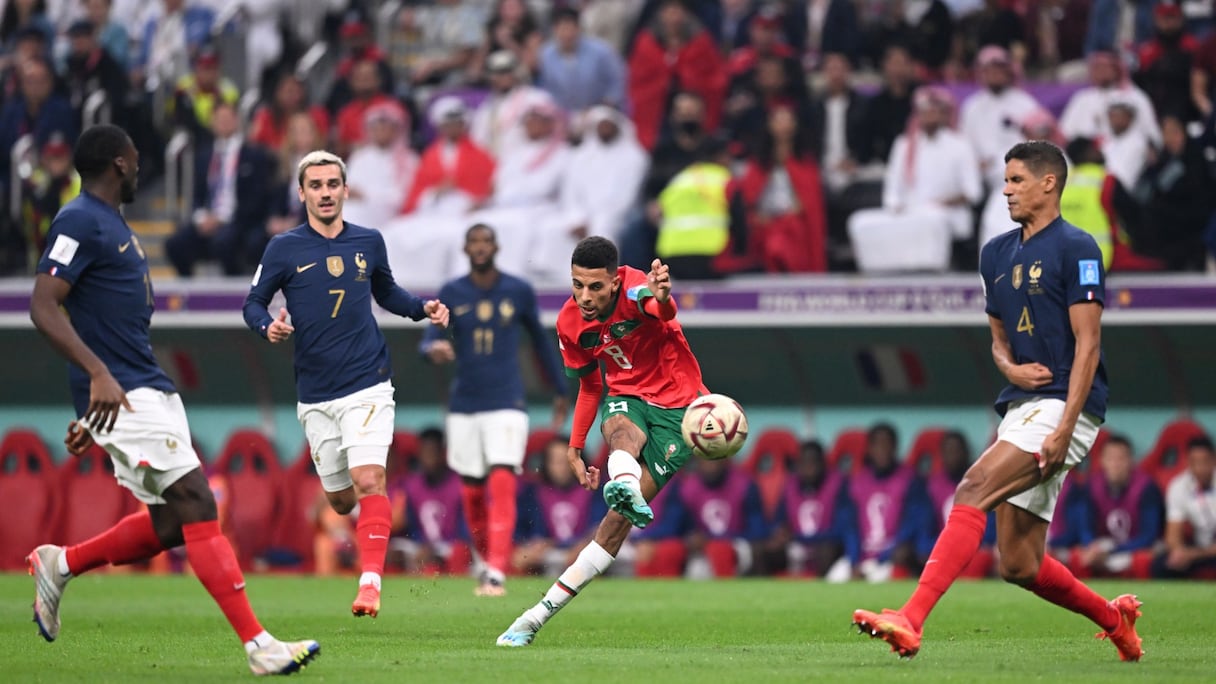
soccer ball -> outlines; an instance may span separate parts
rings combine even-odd
[[[715,460],[727,458],[739,452],[744,445],[748,432],[748,420],[741,407],[733,398],[720,394],[709,394],[696,399],[687,408],[681,423],[682,434],[685,442],[697,454],[706,459]]]

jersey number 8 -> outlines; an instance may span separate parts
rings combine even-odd
[[[632,369],[633,365],[619,345],[612,345],[603,348],[603,352],[615,361],[620,368],[625,370]]]

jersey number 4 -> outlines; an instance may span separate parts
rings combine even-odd
[[[619,345],[611,345],[603,348],[604,353],[615,361],[620,368],[625,370],[632,369],[633,365]]]
[[[1027,307],[1024,306],[1018,320],[1016,331],[1019,332],[1026,332],[1028,335],[1033,336],[1034,325],[1032,321]]]

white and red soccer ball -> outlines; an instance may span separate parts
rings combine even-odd
[[[699,456],[712,460],[728,458],[739,452],[745,444],[748,432],[748,421],[743,409],[733,398],[720,394],[709,394],[698,398],[689,405],[682,420],[681,428],[684,441]]]

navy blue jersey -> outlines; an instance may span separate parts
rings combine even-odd
[[[525,390],[520,367],[520,330],[526,328],[539,358],[542,373],[558,394],[565,395],[567,388],[556,351],[556,336],[546,333],[539,320],[537,298],[531,286],[523,280],[507,274],[501,274],[489,289],[479,289],[468,275],[450,281],[441,288],[439,297],[450,309],[450,329],[457,365],[450,396],[450,410],[455,413],[469,413],[492,410],[525,408]],[[427,330],[421,343],[423,352],[444,333],[432,327]]]
[[[244,318],[249,327],[265,337],[273,319],[266,308],[276,291],[282,290],[295,334],[294,364],[299,402],[314,403],[337,399],[388,380],[392,375],[387,345],[372,312],[372,299],[390,312],[416,320],[425,318],[424,301],[398,286],[392,276],[382,235],[377,231],[346,223],[342,232],[330,240],[305,224],[273,238],[268,244],[244,305]]]
[[[146,258],[138,240],[117,210],[89,193],[83,191],[59,211],[51,225],[45,250],[36,270],[64,280],[73,285],[63,305],[78,336],[102,362],[125,391],[146,387],[168,392],[175,391],[174,385],[157,364],[150,343],[149,326],[154,307],[153,292]],[[77,416],[83,416],[89,404],[90,378],[82,368],[69,364],[69,382]]]
[[[1044,387],[1029,391],[1010,385],[1003,389],[995,404],[996,411],[1003,416],[1010,402],[1035,397],[1066,399],[1075,350],[1075,341],[1069,317],[1069,306],[1082,302],[1095,302],[1103,306],[1105,295],[1105,277],[1101,252],[1092,237],[1060,217],[1023,243],[1020,228],[999,236],[982,247],[980,268],[986,299],[986,313],[1002,321],[1016,364],[1039,362],[1052,372],[1052,382]],[[1083,411],[1102,421],[1105,415],[1108,393],[1104,363],[1101,356]]]

